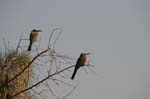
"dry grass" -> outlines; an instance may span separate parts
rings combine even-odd
[[[6,84],[8,80],[12,79],[15,75],[22,71],[23,68],[29,63],[30,59],[26,54],[27,53],[19,53],[19,54],[14,51],[10,51],[12,52],[7,53],[5,56],[1,54],[0,55],[0,85],[5,84]],[[31,72],[31,65],[30,68],[29,68],[23,73],[15,79],[15,80],[10,83],[8,83],[6,87],[0,89],[0,99],[5,99],[7,95],[12,95],[28,87],[29,83],[29,80]],[[27,99],[27,93],[23,93],[19,95],[15,98],[18,99]]]

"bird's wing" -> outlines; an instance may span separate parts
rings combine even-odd
[[[76,64],[76,68],[79,68],[84,65],[82,61],[81,57],[79,57]]]
[[[34,39],[33,34],[31,31],[30,36],[30,42],[34,43],[33,42],[33,37]]]

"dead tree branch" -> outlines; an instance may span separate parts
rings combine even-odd
[[[45,81],[51,77],[52,77],[65,71],[69,69],[74,67],[76,65],[71,65],[73,66],[70,66],[64,69],[54,73],[50,75],[49,75],[40,81],[30,87],[19,92],[10,97],[11,98],[13,98],[18,95],[31,89],[35,87]],[[92,65],[83,65],[86,66],[94,66]],[[83,66],[82,65],[82,67],[83,67]]]

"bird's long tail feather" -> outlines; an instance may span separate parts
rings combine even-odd
[[[31,51],[32,46],[32,42],[31,41],[28,47],[28,50],[26,51]]]
[[[77,72],[77,71],[76,67],[72,75],[71,79],[73,80]]]

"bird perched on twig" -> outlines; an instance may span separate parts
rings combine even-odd
[[[38,33],[43,31],[39,30],[33,29],[30,34],[30,41],[27,51],[31,51],[32,45],[32,44],[38,40]]]
[[[91,54],[89,53],[81,53],[80,56],[77,61],[75,67],[74,71],[71,78],[73,80],[77,72],[77,71],[80,67],[85,65],[87,60],[87,55]]]

